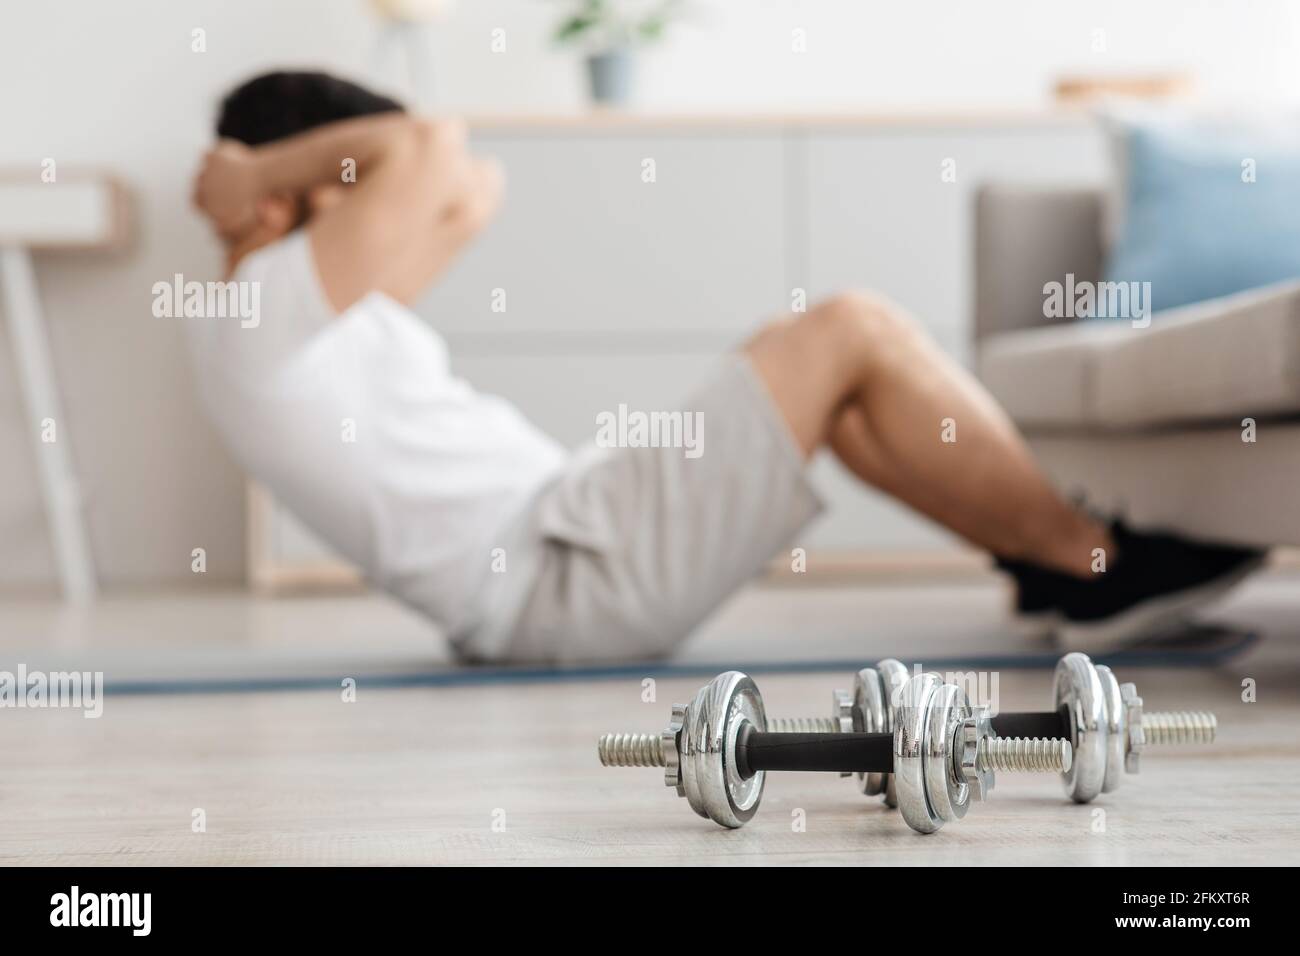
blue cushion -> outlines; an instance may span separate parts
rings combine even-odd
[[[1283,122],[1163,118],[1143,121],[1111,119],[1124,178],[1120,231],[1107,259],[1106,278],[1111,281],[1150,282],[1151,308],[1157,311],[1224,295],[1300,276],[1300,125],[1290,118]]]

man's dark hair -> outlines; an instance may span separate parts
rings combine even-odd
[[[237,140],[253,146],[288,137],[331,122],[366,115],[405,110],[403,106],[392,98],[374,93],[356,84],[322,72],[290,72],[278,71],[261,75],[242,84],[227,95],[222,103],[217,124],[217,136]]]

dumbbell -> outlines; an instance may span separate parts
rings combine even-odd
[[[1079,759],[1062,775],[1066,791],[1075,802],[1087,803],[1103,792],[1116,790],[1124,773],[1139,773],[1139,758],[1147,745],[1214,742],[1218,719],[1210,712],[1182,711],[1143,713],[1143,702],[1133,683],[1120,684],[1108,666],[1094,665],[1085,654],[1074,652],[1064,655],[1055,668],[1053,684],[1054,711],[1049,713],[999,715],[993,722],[1007,731],[1037,727],[1046,732],[1054,720],[1057,726],[1055,734],[1069,739]]]
[[[671,723],[661,734],[606,734],[598,740],[598,753],[603,766],[665,768],[665,783],[676,790],[698,814],[728,828],[738,828],[752,818],[761,800],[766,772],[788,770],[893,774],[898,807],[907,823],[918,832],[929,833],[965,816],[971,799],[982,799],[993,786],[995,771],[1067,771],[1072,764],[1069,741],[1007,739],[996,737],[984,708],[972,708],[963,690],[933,674],[920,674],[906,681],[891,714],[893,732],[782,733],[769,731],[763,700],[753,680],[741,672],[728,671],[708,682],[687,705],[673,704]]]
[[[1085,803],[1117,788],[1124,773],[1139,773],[1139,759],[1146,746],[1214,742],[1218,720],[1213,713],[1192,711],[1143,712],[1143,701],[1133,683],[1120,684],[1109,667],[1093,664],[1085,654],[1074,652],[1065,655],[1056,666],[1053,684],[1054,711],[1033,713],[1003,713],[991,718],[994,732],[1003,737],[1042,737],[1067,739],[1073,747],[1073,763],[1063,776],[1066,791],[1075,802]],[[906,679],[907,669],[896,660],[888,659],[855,674],[851,723],[864,729],[878,729],[881,712],[875,702],[882,696],[887,703],[895,692],[900,674]],[[864,793],[879,793],[881,789],[863,786]],[[889,720],[890,707],[883,707],[884,720]],[[887,789],[885,802],[895,805]],[[836,691],[837,703],[847,694]]]
[[[906,666],[895,658],[880,660],[874,668],[864,668],[855,673],[852,693],[842,690],[833,690],[833,705],[831,718],[770,718],[769,729],[775,731],[811,729],[838,732],[892,733],[892,708],[903,687],[911,676]],[[883,795],[887,806],[898,807],[892,773],[858,771],[856,775],[859,787],[865,795]]]

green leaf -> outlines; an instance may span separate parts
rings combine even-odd
[[[576,14],[561,22],[557,27],[554,35],[557,42],[564,42],[574,40],[593,28],[598,23],[595,18],[582,14]]]
[[[663,36],[666,25],[665,19],[661,16],[652,16],[643,21],[639,24],[637,29],[641,38],[647,41],[657,41]]]

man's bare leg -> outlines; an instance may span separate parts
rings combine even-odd
[[[852,294],[836,297],[799,316],[768,326],[744,348],[806,455],[826,444],[863,480],[915,508],[971,542],[1002,557],[1030,561],[1082,578],[1090,576],[1094,548],[1114,549],[1107,529],[1065,501],[1046,479],[1017,430],[999,406],[967,372],[943,353],[922,329],[896,305],[871,296]],[[945,430],[956,440],[943,441]]]

